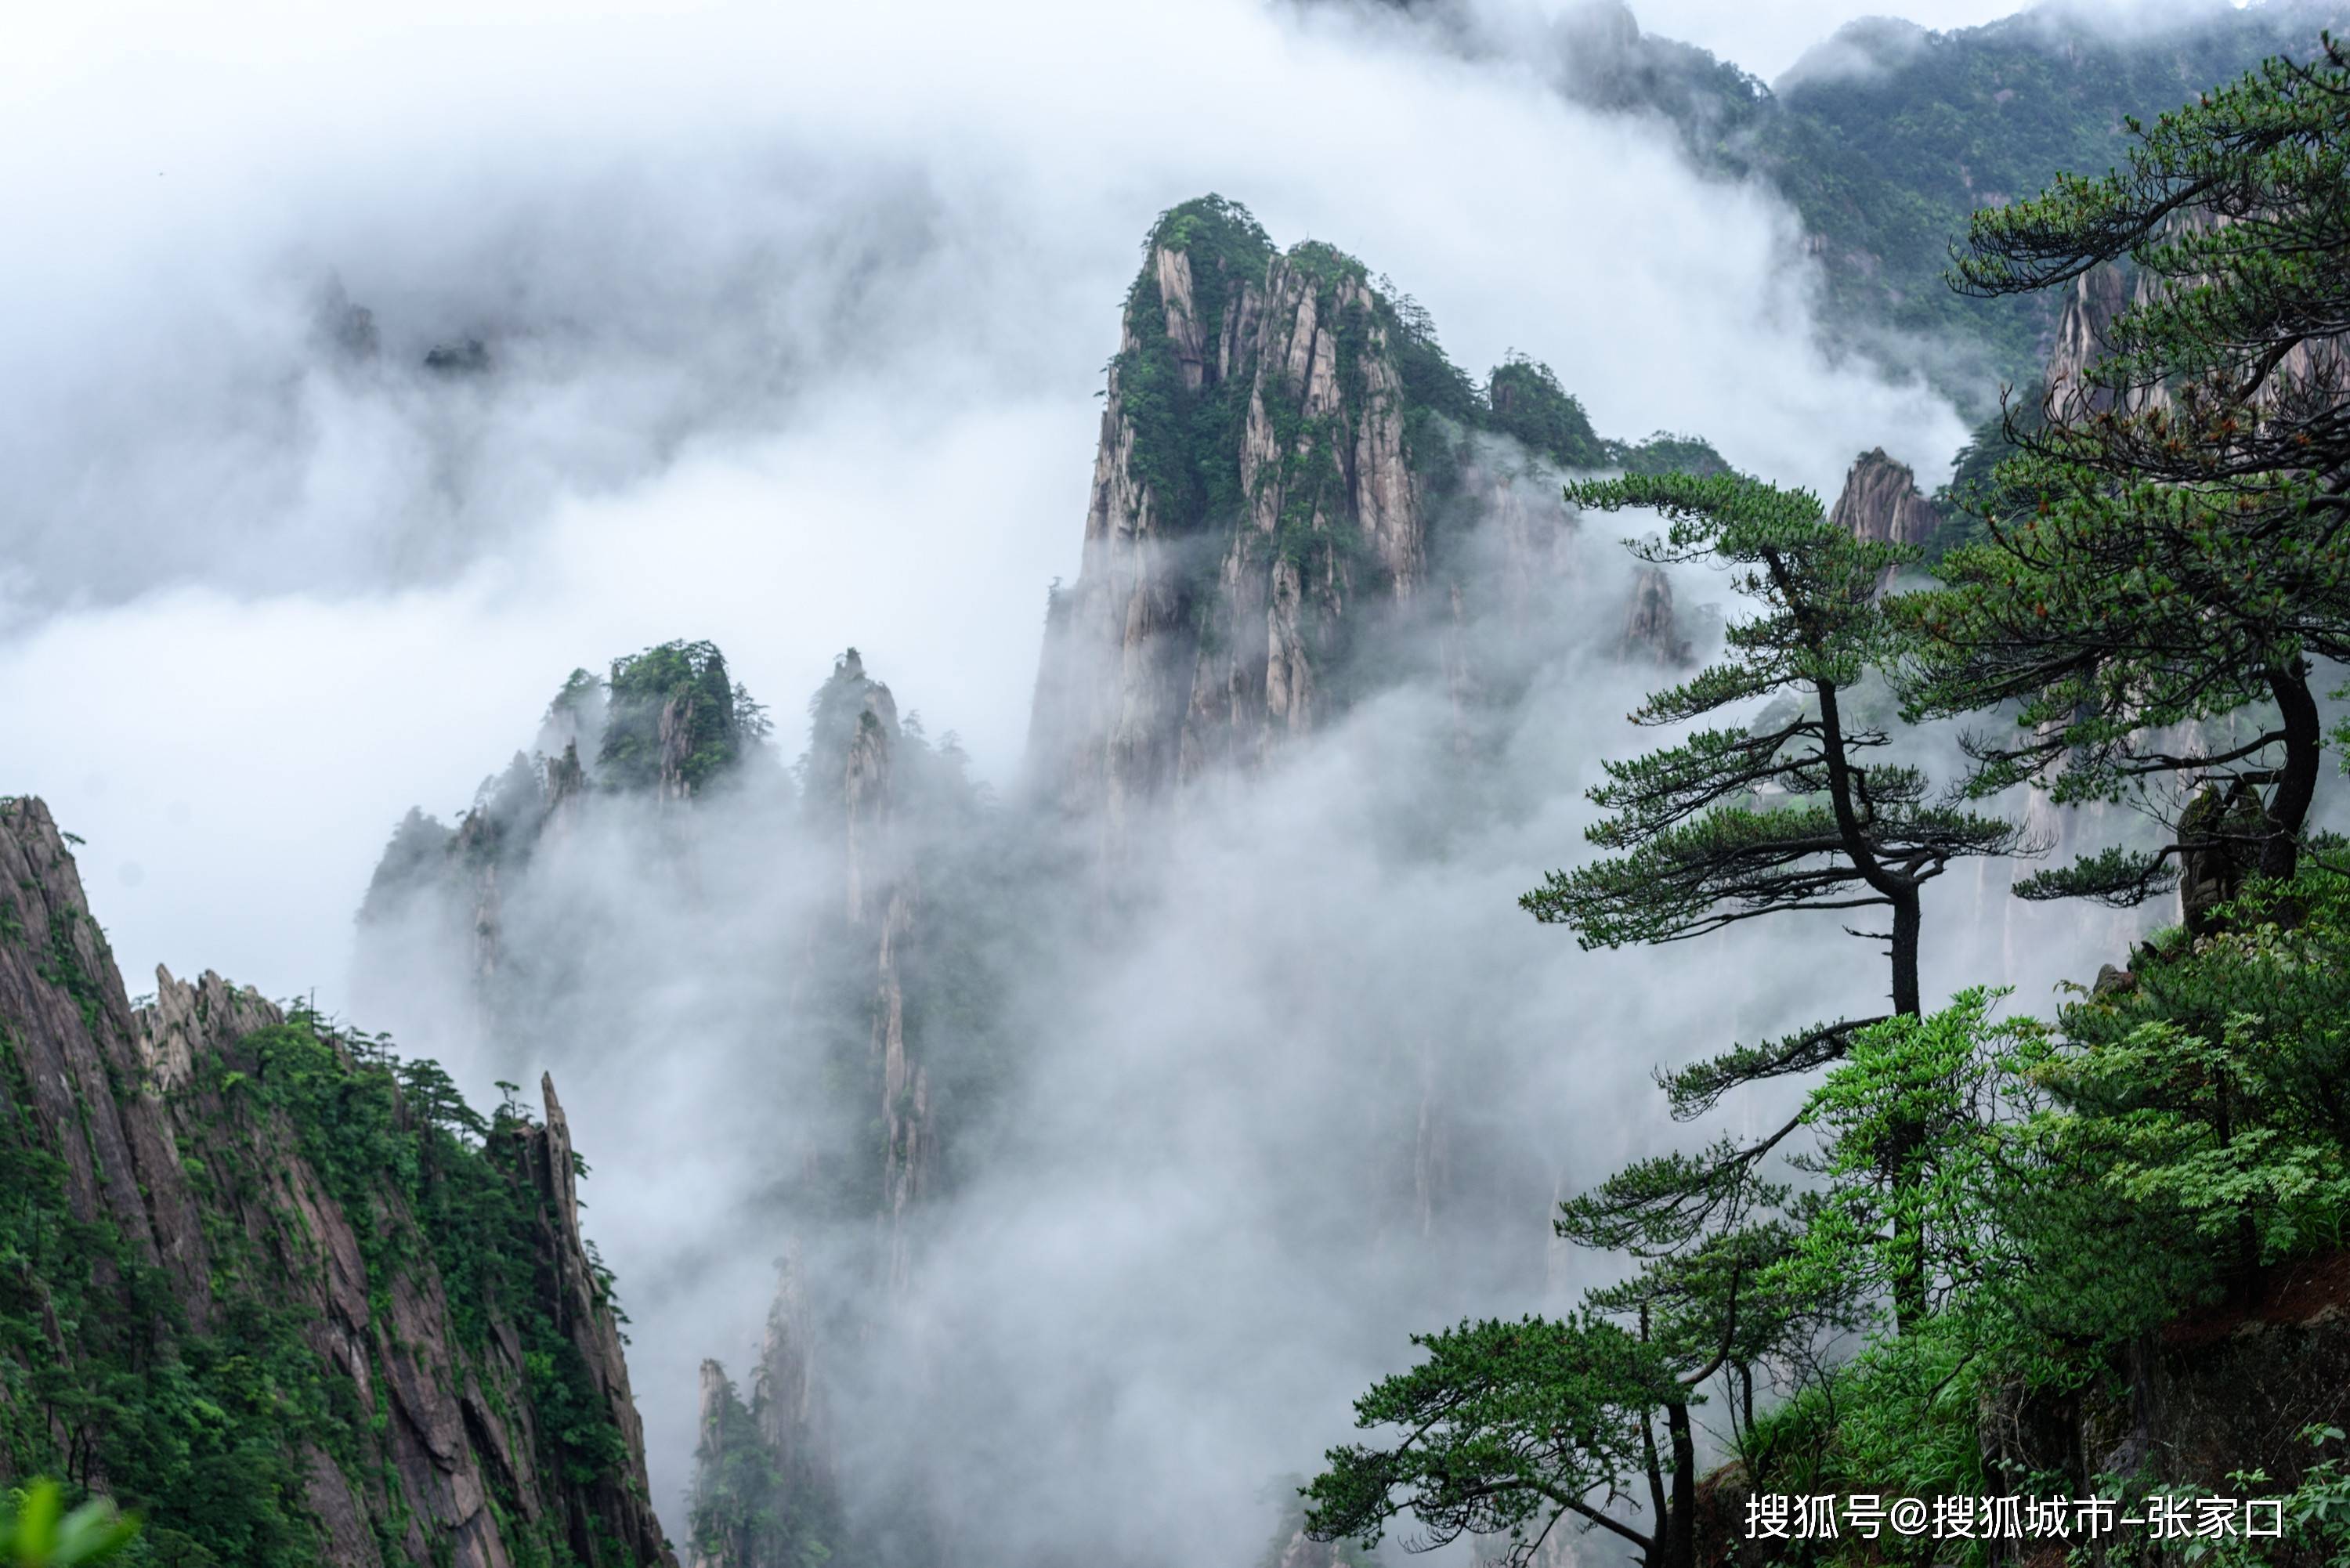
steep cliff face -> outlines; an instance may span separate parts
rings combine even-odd
[[[0,805],[0,1155],[6,1246],[0,1246],[0,1478],[59,1472],[146,1511],[150,1539],[177,1563],[612,1566],[672,1562],[649,1502],[641,1444],[608,1279],[580,1235],[570,1132],[548,1080],[540,1120],[510,1105],[487,1121],[470,1112],[431,1063],[395,1064],[369,1038],[339,1035],[208,974],[192,985],[160,971],[153,1002],[134,1011],[88,908],[65,840],[38,800]]]
[[[795,1568],[805,1563],[839,1558],[845,1539],[837,1474],[815,1355],[815,1330],[796,1264],[786,1262],[747,1397],[716,1360],[703,1362],[687,1568]]]
[[[373,875],[359,915],[363,924],[387,924],[419,915],[446,923],[461,935],[475,981],[494,995],[506,961],[504,912],[513,884],[541,849],[564,841],[592,792],[651,802],[664,808],[681,808],[725,784],[767,736],[765,711],[730,675],[722,651],[706,641],[677,641],[611,661],[607,678],[576,669],[550,702],[531,752],[517,751],[502,772],[485,780],[453,829],[415,808],[399,824]]]
[[[1077,584],[1053,597],[1035,710],[1035,747],[1060,795],[1120,820],[1130,805],[1219,761],[1257,762],[1281,738],[1312,730],[1340,695],[1334,688],[1359,604],[1409,600],[1427,573],[1427,493],[1414,463],[1398,317],[1357,263],[1323,245],[1279,255],[1244,211],[1212,198],[1175,210],[1158,226],[1127,304],[1119,353],[1111,367]]]
[[[446,951],[461,948],[490,1014],[587,980],[546,950],[552,939],[635,950],[629,907],[588,909],[610,894],[594,870],[567,863],[564,846],[592,822],[601,829],[596,853],[691,892],[699,864],[713,858],[804,869],[827,893],[770,935],[773,971],[788,1011],[786,1050],[823,1063],[829,1081],[857,1101],[841,1113],[879,1131],[824,1181],[880,1226],[889,1280],[904,1282],[907,1218],[934,1179],[940,1147],[939,1084],[925,1041],[965,1026],[921,976],[965,963],[978,922],[939,918],[925,877],[936,874],[952,905],[970,881],[962,874],[978,796],[951,738],[934,746],[849,649],[809,703],[808,745],[788,776],[765,746],[764,711],[725,677],[723,655],[707,644],[678,642],[614,664],[608,681],[577,671],[550,706],[534,755],[517,754],[452,831],[413,811],[395,831],[361,910],[363,962],[382,929],[420,914],[439,937],[441,971],[414,977],[424,985],[447,984]],[[537,917],[518,956],[506,950],[516,899],[528,900]],[[548,933],[547,905],[566,921]]]
[[[1679,625],[1669,577],[1660,567],[1648,566],[1638,573],[1623,633],[1617,649],[1619,659],[1641,659],[1671,667],[1684,667],[1693,660],[1693,647]]]
[[[919,1271],[925,1203],[948,1179],[955,1136],[988,1093],[984,1060],[993,1050],[984,993],[994,966],[974,956],[988,931],[972,878],[1003,875],[1003,862],[972,856],[973,796],[951,742],[933,747],[850,649],[810,702],[809,744],[797,763],[801,816],[819,857],[828,908],[805,931],[794,964],[787,1048],[820,1060],[841,1120],[858,1134],[792,1177],[780,1223],[826,1229],[837,1241],[821,1272],[803,1267],[797,1232],[791,1233],[759,1357],[747,1385],[738,1385],[716,1360],[703,1365],[690,1531],[692,1568],[786,1568],[820,1558],[847,1565],[876,1561],[873,1529],[900,1542],[897,1561],[941,1562],[921,1499],[907,1499],[885,1520],[857,1525],[846,1519],[831,1411],[836,1365],[853,1341],[869,1355],[891,1303]],[[838,1246],[843,1230],[870,1239]]]
[[[1848,472],[1846,482],[1830,514],[1830,524],[1857,538],[1923,548],[1932,543],[1943,521],[1936,505],[1918,490],[1911,469],[1896,462],[1881,448],[1861,454]]]
[[[2120,391],[2089,384],[2086,371],[2115,348],[2115,325],[2129,309],[2147,304],[2162,283],[2149,274],[2134,277],[2119,264],[2106,263],[2080,275],[2065,295],[2044,378],[2050,400],[2066,417],[2076,418],[2121,407],[2131,412],[2168,406],[2170,392],[2161,385],[2133,385]],[[2268,398],[2332,400],[2350,379],[2350,338],[2340,336],[2305,339],[2294,345],[2271,369],[2263,389]],[[2207,213],[2189,213],[2172,219],[2175,232],[2208,227],[2216,220]]]
[[[806,745],[788,769],[768,745],[757,704],[709,672],[724,667],[716,649],[676,643],[696,658],[662,660],[650,684],[629,677],[667,649],[615,663],[609,680],[577,673],[551,704],[533,751],[490,782],[453,832],[412,813],[395,834],[362,915],[361,967],[380,959],[392,989],[458,998],[559,1064],[572,1050],[605,1067],[637,1042],[601,1035],[596,1015],[645,1016],[653,1031],[691,1032],[730,1064],[728,1082],[748,1104],[789,1108],[761,1126],[775,1134],[739,1147],[762,1197],[727,1238],[759,1257],[811,1246],[822,1266],[789,1272],[759,1365],[740,1386],[713,1361],[703,1372],[691,1550],[706,1568],[766,1568],[825,1553],[847,1563],[861,1549],[841,1526],[824,1390],[845,1344],[866,1344],[920,1265],[927,1199],[952,1179],[958,1136],[989,1095],[1002,1023],[991,1001],[1007,966],[989,955],[1004,865],[981,839],[982,797],[951,734],[933,742],[852,648],[807,702]],[[675,999],[684,991],[730,999],[711,1025],[681,1020]],[[591,1038],[571,1039],[536,1021],[541,1014],[585,1022]],[[699,767],[712,736],[731,747]],[[420,912],[432,940],[409,940]]]
[[[1422,312],[1371,279],[1362,263],[1315,242],[1280,254],[1243,208],[1211,196],[1170,211],[1154,229],[1125,308],[1119,351],[1110,368],[1077,582],[1052,593],[1031,729],[1031,774],[1045,794],[1093,823],[1114,854],[1140,806],[1215,770],[1260,768],[1287,742],[1321,728],[1367,691],[1415,669],[1438,672],[1463,698],[1492,684],[1451,633],[1491,611],[1522,611],[1534,588],[1570,571],[1573,517],[1557,496],[1557,470],[1604,467],[1718,469],[1721,459],[1700,441],[1662,435],[1640,445],[1604,440],[1545,368],[1514,358],[1481,389],[1445,358]]]
[[[2112,263],[2094,267],[2075,279],[2064,296],[2045,372],[2046,389],[2059,408],[2077,407],[2083,411],[2100,411],[2111,406],[2111,394],[2085,385],[2084,371],[2110,350],[2112,324],[2132,303],[2133,290],[2122,269]]]
[[[910,1035],[910,958],[929,934],[920,874],[919,827],[907,819],[923,782],[900,776],[908,738],[889,686],[868,678],[856,649],[846,651],[812,703],[811,743],[802,761],[803,807],[835,862],[842,898],[839,921],[817,927],[796,997],[810,1009],[837,1015],[849,1049],[862,1033],[861,1061],[847,1063],[852,1081],[863,1080],[879,1136],[871,1201],[884,1241],[884,1275],[891,1289],[902,1288],[909,1265],[908,1213],[931,1183],[937,1136],[931,1077],[917,1030]]]

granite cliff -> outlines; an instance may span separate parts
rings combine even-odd
[[[1857,457],[1830,514],[1830,523],[1859,538],[1923,549],[1933,542],[1943,522],[1939,509],[1918,488],[1913,472],[1877,448]]]
[[[1279,252],[1243,207],[1209,195],[1162,214],[1125,304],[1118,353],[1110,364],[1077,580],[1051,593],[1031,731],[1030,770],[1042,794],[1097,827],[1107,852],[1118,854],[1138,810],[1211,773],[1263,767],[1284,743],[1325,726],[1358,698],[1413,670],[1439,674],[1463,702],[1508,679],[1462,635],[1491,614],[1522,621],[1574,567],[1575,517],[1557,498],[1561,472],[1610,468],[1717,470],[1727,465],[1702,441],[1660,434],[1640,444],[1603,440],[1545,367],[1513,359],[1480,388],[1447,359],[1424,313],[1351,256],[1316,241]]]
[[[192,984],[159,970],[154,997],[134,1007],[84,897],[68,843],[38,799],[0,803],[0,1480],[54,1472],[148,1512],[150,1544],[175,1563],[258,1565],[666,1565],[673,1562],[652,1509],[610,1280],[580,1232],[577,1156],[550,1079],[537,1116],[513,1101],[486,1120],[469,1110],[431,1063],[395,1063],[376,1041],[276,1007],[209,972]]]
[[[951,734],[934,743],[852,648],[807,701],[806,746],[788,769],[769,742],[764,711],[724,674],[724,657],[710,644],[679,642],[613,661],[605,678],[575,671],[550,704],[533,747],[487,781],[453,828],[413,811],[393,834],[360,914],[360,959],[387,988],[458,997],[461,1011],[556,1060],[628,1058],[623,1075],[650,1092],[662,1052],[684,1041],[733,1056],[746,1141],[728,1155],[748,1165],[742,1210],[719,1222],[733,1246],[796,1257],[807,1238],[821,1238],[820,1262],[787,1269],[759,1356],[740,1386],[716,1359],[703,1364],[687,1551],[704,1568],[752,1568],[815,1550],[848,1562],[860,1548],[844,1533],[827,1407],[827,1376],[843,1344],[862,1345],[919,1264],[926,1199],[955,1179],[959,1135],[987,1101],[1001,1022],[990,1000],[1006,968],[988,950],[1005,937],[983,909],[1010,861],[983,837],[983,799]],[[715,1021],[698,1027],[656,1000],[684,985],[714,999]],[[646,1039],[611,1036],[609,1020],[642,1007],[650,1022]],[[775,1104],[792,1107],[776,1137]]]

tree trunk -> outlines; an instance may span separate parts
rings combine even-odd
[[[1922,1013],[1919,975],[1919,952],[1921,928],[1920,890],[1916,884],[1906,885],[1893,897],[1891,941],[1892,1005],[1895,1013],[1915,1016]]]
[[[1894,898],[1892,912],[1893,1006],[1896,1013],[1917,1017],[1922,1011],[1919,976],[1920,894],[1918,886],[1910,885]],[[1918,1220],[1905,1216],[1896,1219],[1894,1239],[1899,1272],[1893,1285],[1897,1331],[1907,1335],[1925,1317],[1927,1284],[1924,1238]],[[1906,1210],[1915,1196],[1918,1179],[1909,1166],[1924,1138],[1923,1127],[1905,1125],[1896,1127],[1888,1155],[1897,1201]]]
[[[1694,1447],[1689,1407],[1684,1402],[1666,1406],[1673,1470],[1670,1504],[1661,1532],[1661,1568],[1695,1568],[1694,1519],[1696,1485]]]
[[[2314,799],[2320,766],[2323,735],[2319,711],[2309,688],[2307,664],[2298,659],[2291,670],[2272,670],[2268,681],[2283,720],[2286,756],[2267,809],[2276,826],[2262,846],[2260,870],[2263,877],[2281,880],[2292,877],[2296,868],[2299,837]]]

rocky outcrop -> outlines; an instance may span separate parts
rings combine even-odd
[[[1441,680],[1460,701],[1497,683],[1469,661],[1460,627],[1495,612],[1523,617],[1566,573],[1575,517],[1559,498],[1559,468],[1633,462],[1679,467],[1679,450],[1711,456],[1700,441],[1678,442],[1674,453],[1602,440],[1545,368],[1515,358],[1494,372],[1491,400],[1444,358],[1422,314],[1373,283],[1362,264],[1320,243],[1279,253],[1243,210],[1212,196],[1170,211],[1158,223],[1125,308],[1119,351],[1110,368],[1076,582],[1052,589],[1032,718],[1029,766],[1035,789],[1094,827],[1107,857],[1118,857],[1137,812],[1204,775],[1258,769],[1379,685],[1414,671]]]
[[[1618,658],[1627,661],[1642,660],[1675,668],[1687,666],[1693,658],[1692,645],[1679,626],[1669,577],[1661,567],[1651,566],[1641,568],[1636,575],[1627,613],[1625,628],[1617,648]]]
[[[865,1547],[844,1521],[829,1380],[849,1341],[865,1355],[889,1328],[889,1307],[921,1264],[918,1239],[949,1140],[937,1079],[962,1044],[986,1044],[983,1024],[941,995],[940,971],[969,963],[947,950],[975,939],[987,914],[956,902],[970,789],[950,742],[933,746],[853,648],[842,654],[810,703],[809,743],[798,760],[799,815],[825,901],[787,961],[793,979],[784,1050],[821,1064],[845,1136],[778,1180],[784,1227],[807,1220],[833,1238],[821,1271],[803,1268],[796,1235],[784,1237],[785,1253],[758,1362],[746,1385],[738,1385],[715,1360],[702,1366],[689,1552],[695,1568],[772,1568],[837,1556],[858,1561]],[[885,1523],[899,1537],[924,1529],[920,1501],[911,1499]],[[919,1383],[920,1354],[907,1346],[897,1366]],[[944,1548],[911,1560],[944,1561]],[[838,1245],[861,1231],[871,1242]]]
[[[2065,295],[2046,369],[2047,394],[2055,409],[2075,413],[2101,411],[2113,406],[2111,393],[2087,384],[2085,370],[2110,351],[2112,325],[2131,304],[2133,289],[2119,265],[2108,263],[2092,268],[2076,278]]]
[[[0,804],[0,1147],[15,1227],[0,1332],[0,1480],[47,1471],[119,1494],[148,1513],[151,1536],[195,1561],[242,1561],[265,1535],[338,1568],[397,1562],[501,1568],[563,1552],[597,1568],[671,1563],[653,1511],[609,1285],[580,1234],[570,1133],[549,1080],[539,1121],[511,1107],[488,1124],[472,1116],[429,1063],[396,1070],[369,1042],[343,1040],[208,973],[192,984],[159,971],[154,1002],[132,1010],[56,824],[37,799]],[[183,1420],[182,1462],[160,1458],[153,1434]],[[451,1116],[488,1138],[477,1150],[444,1130]]]
[[[934,745],[851,648],[808,703],[807,745],[787,772],[768,747],[741,746],[726,774],[693,772],[707,742],[764,733],[737,691],[728,725],[698,723],[725,692],[717,649],[682,643],[615,664],[608,682],[576,673],[550,707],[534,751],[488,784],[454,833],[413,813],[396,836],[362,918],[361,957],[409,992],[468,994],[502,1040],[518,1039],[560,1061],[570,1043],[515,1009],[515,998],[557,1015],[587,995],[600,1008],[624,1008],[672,978],[639,954],[673,952],[680,929],[765,956],[763,972],[744,982],[771,999],[775,1027],[743,1066],[742,1094],[757,1096],[788,1082],[806,1096],[774,1145],[752,1149],[766,1201],[737,1237],[744,1246],[791,1251],[800,1237],[822,1238],[823,1269],[788,1279],[757,1375],[739,1390],[716,1362],[702,1376],[703,1443],[691,1549],[704,1563],[749,1568],[848,1550],[824,1501],[833,1495],[822,1373],[845,1341],[870,1339],[919,1265],[922,1215],[962,1113],[983,1103],[997,1043],[982,959],[999,895],[971,841],[980,795],[951,736]],[[732,875],[786,877],[806,895],[715,909],[706,890]],[[806,1538],[787,1551],[755,1544],[779,1510],[806,1523]],[[428,895],[429,940],[395,920],[418,893]],[[606,956],[591,974],[568,956],[585,949]],[[470,965],[473,989],[450,986]]]
[[[764,710],[730,679],[723,654],[709,642],[677,641],[611,661],[608,679],[577,669],[549,703],[533,751],[515,753],[503,771],[484,780],[453,829],[415,808],[400,823],[376,868],[359,914],[363,928],[420,920],[464,948],[473,979],[485,999],[503,1001],[507,899],[536,853],[567,838],[590,797],[598,793],[654,802],[665,811],[688,812],[694,802],[730,783],[765,735]]]
[[[2147,305],[2166,282],[2149,274],[2131,277],[2118,263],[2106,263],[2080,275],[2066,295],[2046,369],[2046,392],[2049,407],[2060,419],[2074,420],[2116,409],[2134,413],[2166,408],[2172,390],[2162,384],[2134,384],[2119,389],[2092,383],[2089,369],[2115,349],[2115,324],[2129,310]],[[2331,406],[2350,384],[2350,338],[2338,335],[2302,340],[2266,369],[2259,401],[2273,404]],[[2187,232],[2218,222],[2205,212],[2174,218],[2174,229]]]
[[[1831,524],[1858,538],[1919,548],[1930,544],[1942,522],[1939,510],[1918,489],[1912,471],[1877,448],[1858,456],[1829,517]]]
[[[1127,306],[1119,353],[1110,370],[1078,583],[1053,597],[1032,733],[1039,762],[1064,799],[1105,807],[1114,826],[1131,805],[1217,763],[1259,762],[1272,746],[1326,722],[1345,639],[1364,606],[1410,599],[1425,580],[1428,562],[1427,499],[1408,452],[1406,394],[1394,312],[1358,264],[1323,245],[1276,255],[1245,213],[1210,198],[1162,220]]]
[[[815,1336],[796,1262],[785,1261],[747,1399],[714,1359],[701,1368],[700,1432],[691,1509],[688,1568],[770,1568],[818,1560],[837,1550],[843,1540],[837,1465],[823,1409],[821,1385],[812,1364]]]
[[[908,958],[924,911],[911,825],[905,821],[899,759],[907,739],[889,687],[867,676],[861,658],[853,648],[841,656],[812,706],[811,744],[802,762],[805,808],[837,862],[843,898],[840,924],[816,938],[826,955],[811,961],[811,987],[844,988],[853,1014],[861,1011],[882,1147],[879,1191],[873,1195],[886,1245],[886,1274],[893,1289],[904,1285],[908,1265],[907,1216],[928,1185],[936,1137],[930,1074],[908,1029]]]

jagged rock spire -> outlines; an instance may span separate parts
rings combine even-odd
[[[1679,626],[1669,577],[1660,566],[1646,566],[1637,573],[1627,607],[1625,628],[1617,646],[1618,658],[1628,660],[1638,659],[1673,667],[1689,665],[1694,653],[1690,643]]]
[[[1930,543],[1942,524],[1939,511],[1918,488],[1912,470],[1890,458],[1881,447],[1861,454],[1855,462],[1828,521],[1856,538],[1922,547]]]

